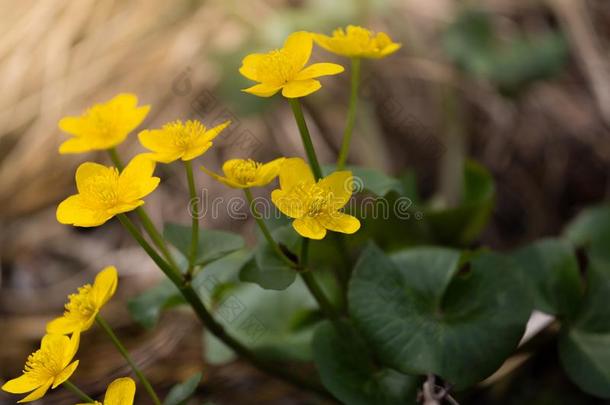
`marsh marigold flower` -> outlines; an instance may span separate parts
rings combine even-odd
[[[280,188],[273,191],[271,195],[273,203],[277,206],[282,213],[294,219],[293,224],[294,229],[302,236],[312,239],[321,239],[325,237],[327,230],[349,234],[355,233],[360,227],[360,223],[357,218],[339,211],[346,205],[352,194],[352,173],[348,171],[337,171],[323,178],[316,182],[309,166],[301,158],[290,158],[283,163],[279,174]]]
[[[95,405],[133,405],[136,388],[135,382],[129,377],[115,379],[109,386],[106,391],[103,403],[96,401]],[[78,405],[88,405],[83,403]]]
[[[317,44],[328,51],[340,55],[352,58],[354,57],[367,58],[382,58],[396,52],[402,44],[393,42],[389,36],[382,32],[376,34],[369,30],[358,26],[349,25],[346,29],[340,28],[334,30],[332,36],[328,36],[321,34],[314,34],[314,39]]]
[[[121,173],[114,167],[107,167],[96,163],[86,162],[80,165],[76,172],[76,182],[78,193],[69,197],[58,205],[56,214],[57,220],[61,223],[84,227],[92,227],[101,225],[117,214],[130,211],[144,204],[142,198],[151,193],[158,185],[160,181],[158,177],[153,177],[155,163],[145,156],[139,155],[132,159]]]
[[[232,188],[247,188],[264,186],[268,184],[278,176],[281,165],[286,158],[279,158],[267,163],[260,163],[250,159],[232,159],[225,162],[222,168],[224,176],[219,175],[209,170],[202,166],[202,170],[220,182]]]
[[[63,154],[78,153],[112,148],[120,144],[125,140],[129,133],[139,126],[149,112],[150,105],[138,106],[138,99],[136,95],[127,93],[118,95],[105,103],[97,104],[85,111],[81,116],[64,118],[59,121],[59,128],[74,136],[60,145],[59,152]]]
[[[49,322],[46,327],[47,333],[58,334],[68,334],[80,331],[86,331],[91,327],[97,315],[101,309],[115,293],[118,282],[117,269],[113,266],[109,266],[104,269],[97,275],[93,284],[86,284],[78,289],[78,292],[69,295],[63,316],[57,318]]]
[[[292,98],[303,97],[316,91],[321,88],[321,84],[316,78],[322,76],[338,74],[345,70],[342,66],[332,63],[316,63],[305,67],[310,57],[313,44],[312,33],[300,31],[292,34],[287,38],[282,48],[274,50],[264,54],[251,54],[245,57],[239,70],[242,75],[249,79],[260,83],[242,91],[262,97],[271,97],[281,89],[283,97]]]
[[[41,342],[40,348],[28,357],[22,375],[5,383],[1,388],[5,391],[11,393],[16,394],[31,393],[18,402],[20,403],[34,401],[43,397],[49,388],[55,388],[67,380],[75,371],[78,365],[79,361],[72,361],[78,349],[80,337],[78,332],[69,337],[63,335],[49,334],[44,336]]]
[[[152,130],[145,130],[139,133],[138,137],[142,145],[153,152],[146,154],[153,160],[164,163],[170,163],[176,160],[180,159],[184,161],[189,161],[205,153],[212,145],[212,141],[224,129],[231,123],[227,121],[208,130],[200,121],[190,120],[185,122],[177,121],[172,122],[165,125],[160,129]]]

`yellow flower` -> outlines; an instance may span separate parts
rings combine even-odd
[[[78,193],[69,197],[59,204],[56,214],[57,220],[61,223],[84,227],[92,227],[101,225],[117,214],[130,211],[144,204],[143,197],[151,193],[159,184],[159,177],[152,177],[155,166],[153,161],[142,155],[133,158],[120,174],[115,167],[107,167],[96,163],[86,162],[80,165],[76,172],[76,182]]]
[[[136,388],[135,382],[129,377],[115,379],[109,386],[106,391],[103,403],[96,401],[95,405],[133,405]],[[86,404],[76,404],[79,405],[88,405]]]
[[[116,146],[123,142],[129,133],[139,126],[149,112],[150,106],[137,106],[138,100],[136,95],[127,93],[118,95],[109,101],[95,105],[84,112],[80,117],[65,117],[59,121],[59,128],[75,137],[61,143],[59,150],[60,154],[80,153],[95,150],[105,150]]]
[[[249,79],[260,83],[242,91],[262,97],[271,97],[281,89],[283,97],[292,98],[303,97],[316,91],[321,88],[321,84],[316,78],[321,76],[338,74],[345,70],[342,66],[331,63],[315,63],[305,68],[312,51],[313,41],[311,33],[300,31],[292,34],[286,39],[283,48],[274,50],[264,54],[251,54],[245,57],[239,70],[242,75]]]
[[[1,387],[4,391],[15,394],[21,394],[31,392],[18,403],[34,401],[43,397],[49,388],[55,388],[64,382],[73,374],[79,363],[78,360],[71,362],[78,349],[80,336],[77,331],[69,338],[63,335],[50,334],[43,336],[40,348],[29,356],[26,362],[23,373],[20,377],[8,381]]]
[[[47,333],[56,334],[68,334],[80,331],[86,331],[92,326],[96,316],[102,308],[114,294],[116,290],[118,281],[117,272],[115,266],[109,266],[104,269],[97,275],[93,284],[86,284],[78,289],[78,293],[70,294],[68,298],[69,302],[65,306],[65,311],[63,315],[49,322],[46,327]]]
[[[386,34],[382,32],[376,34],[369,30],[358,26],[349,25],[346,29],[340,28],[334,30],[332,36],[328,36],[321,34],[314,34],[314,39],[317,44],[328,51],[340,55],[348,57],[378,58],[382,58],[395,52],[401,47],[401,43],[396,43]]]
[[[230,124],[230,120],[208,130],[200,121],[189,120],[184,123],[180,121],[175,121],[164,125],[161,129],[153,130],[145,130],[139,133],[138,137],[142,145],[154,153],[146,154],[153,160],[164,163],[170,163],[176,160],[180,159],[184,161],[189,161],[205,153],[212,145],[212,140],[224,129]]]
[[[280,168],[286,158],[279,158],[264,164],[257,162],[251,159],[232,159],[225,162],[222,168],[225,176],[219,175],[202,166],[201,169],[202,170],[222,183],[233,188],[247,188],[259,186],[264,186],[268,184],[278,176]]]
[[[350,171],[337,171],[316,182],[309,166],[301,158],[290,158],[285,161],[281,168],[279,176],[280,182],[280,188],[273,191],[271,195],[273,203],[287,216],[294,218],[293,227],[301,236],[313,239],[321,239],[325,237],[327,230],[349,234],[355,233],[360,227],[360,223],[357,218],[339,211],[346,205],[352,195],[353,179]]]

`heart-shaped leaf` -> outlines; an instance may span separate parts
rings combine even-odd
[[[194,393],[202,377],[202,373],[197,373],[186,381],[180,384],[175,385],[169,392],[164,401],[162,405],[179,405],[184,403]]]
[[[384,364],[407,374],[422,374],[433,373],[441,376],[461,389],[479,381],[497,369],[516,347],[523,333],[532,308],[518,271],[509,260],[499,255],[485,252],[473,255],[472,260],[464,264],[463,271],[459,273],[460,253],[455,250],[440,248],[417,248],[399,252],[390,259],[376,246],[369,245],[363,253],[355,269],[349,288],[349,306],[351,315]]]

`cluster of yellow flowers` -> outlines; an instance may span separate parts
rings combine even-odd
[[[106,166],[93,162],[81,163],[75,174],[77,193],[63,200],[57,208],[56,216],[59,223],[83,227],[99,226],[116,216],[130,229],[131,224],[123,214],[135,209],[154,242],[171,264],[172,259],[158,233],[142,209],[143,199],[158,187],[160,179],[154,176],[156,163],[168,164],[180,160],[184,163],[189,181],[189,190],[194,196],[194,185],[191,161],[203,155],[213,144],[214,139],[229,125],[228,121],[209,129],[198,121],[173,121],[157,129],[141,131],[137,136],[141,144],[148,152],[137,154],[124,168],[116,149],[144,120],[150,110],[149,105],[139,106],[137,95],[120,94],[107,102],[95,105],[79,116],[62,118],[59,123],[60,129],[72,136],[59,147],[60,155],[101,150],[109,152],[115,166]],[[350,171],[338,170],[323,178],[298,104],[292,104],[311,167],[301,158],[279,158],[264,164],[250,159],[230,159],[222,165],[223,176],[201,166],[204,172],[229,187],[243,189],[251,201],[250,188],[266,186],[279,177],[279,188],[271,192],[271,199],[281,212],[293,219],[293,227],[303,238],[322,239],[330,231],[353,234],[361,227],[358,219],[341,211],[352,196],[352,175]],[[239,71],[243,76],[259,83],[243,91],[262,97],[269,97],[281,90],[282,95],[291,100],[311,94],[321,88],[318,77],[343,73],[343,66],[332,63],[316,63],[306,66],[310,58],[314,41],[326,50],[357,60],[361,58],[380,58],[395,52],[400,46],[383,33],[375,34],[361,27],[348,26],[346,30],[336,30],[331,37],[302,31],[291,34],[281,48],[267,53],[246,55]],[[115,267],[108,267],[98,274],[93,285],[87,284],[70,296],[64,315],[50,322],[39,349],[28,358],[23,375],[1,386],[4,391],[18,394],[30,392],[21,402],[33,401],[42,397],[48,390],[63,384],[87,400],[94,401],[68,381],[78,365],[78,360],[72,361],[78,349],[80,334],[89,329],[96,320],[106,331],[133,369],[155,403],[160,403],[149,383],[129,358],[126,351],[100,316],[99,311],[115,292],[117,287],[117,272]],[[129,378],[121,378],[109,385],[104,404],[132,404],[135,393],[135,382]],[[193,229],[193,257],[196,253],[198,225],[194,218]],[[274,243],[264,224],[256,218],[269,242]],[[176,266],[167,273],[176,284],[183,279],[172,279]],[[155,259],[155,251],[146,250]],[[191,257],[189,273],[194,265]],[[158,264],[164,259],[155,260]]]
[[[18,403],[30,402],[42,398],[49,389],[54,389],[62,384],[70,384],[68,380],[75,371],[79,364],[78,360],[73,361],[79,347],[81,333],[89,329],[95,321],[101,309],[110,299],[116,291],[118,278],[116,267],[110,266],[100,272],[96,277],[93,285],[87,284],[79,288],[77,293],[70,295],[63,315],[49,322],[46,327],[47,333],[42,339],[40,348],[28,357],[22,375],[5,383],[1,389],[7,392],[17,394],[30,393]],[[135,393],[135,382],[130,378],[118,378],[110,384],[105,395],[104,404],[117,404],[128,405],[132,404]]]

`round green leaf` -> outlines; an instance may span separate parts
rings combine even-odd
[[[163,405],[179,405],[185,403],[192,395],[195,391],[202,377],[202,373],[196,373],[186,381],[180,384],[175,385],[169,392],[164,401],[163,400]]]
[[[474,255],[463,272],[458,273],[460,255],[458,251],[441,248],[419,248],[398,252],[391,260],[376,246],[370,245],[363,253],[355,269],[349,288],[349,302],[350,312],[358,326],[372,345],[383,363],[404,373],[413,374],[433,373],[441,376],[461,389],[479,381],[494,372],[516,347],[523,334],[531,309],[527,294],[524,290],[518,271],[510,265],[510,261],[499,255],[485,252]]]
[[[314,361],[319,371],[322,382],[327,389],[340,401],[348,405],[364,405],[375,404],[384,405],[414,403],[419,378],[403,374],[388,368],[379,368],[375,366],[368,348],[366,344],[349,323],[341,322],[341,333],[337,332],[336,327],[327,321],[318,326],[314,335],[312,347]]]

